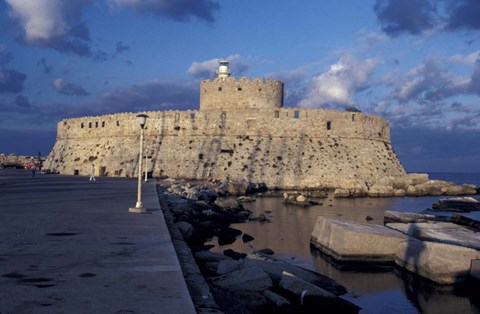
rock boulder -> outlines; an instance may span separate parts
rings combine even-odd
[[[260,267],[256,266],[251,266],[253,267],[244,268],[234,271],[227,273],[224,275],[217,277],[212,280],[212,283],[220,288],[238,290],[251,290],[261,292],[267,290],[273,286],[272,280],[270,278]]]

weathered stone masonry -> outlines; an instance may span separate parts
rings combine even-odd
[[[268,185],[286,188],[343,188],[364,187],[386,176],[404,176],[405,172],[391,146],[388,122],[381,118],[356,112],[340,112],[331,110],[315,109],[283,108],[283,83],[279,81],[243,78],[236,80],[231,77],[202,81],[200,88],[201,98],[199,111],[160,111],[146,112],[149,116],[145,130],[145,143],[148,169],[155,176],[195,179],[205,178],[209,171],[216,179],[223,179],[228,176],[232,179],[243,179],[253,182],[264,182]],[[135,176],[138,168],[138,141],[140,129],[134,112],[100,116],[66,119],[59,122],[56,143],[44,167],[63,174],[73,174],[88,175],[93,162],[104,176]]]

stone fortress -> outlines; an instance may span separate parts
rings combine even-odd
[[[208,175],[218,180],[243,180],[254,183],[265,182],[267,186],[288,189],[315,189],[354,188],[367,189],[385,177],[402,179],[406,174],[391,145],[389,123],[382,118],[357,112],[344,112],[323,109],[283,108],[283,82],[277,80],[251,79],[244,77],[237,79],[231,76],[228,61],[220,61],[216,78],[202,81],[200,85],[200,110],[174,111],[149,111],[145,130],[145,159],[141,161],[153,177],[163,177],[193,179],[205,179]],[[140,128],[135,113],[120,113],[100,116],[66,119],[59,122],[56,142],[43,167],[57,173],[71,175],[89,175],[92,162],[97,167],[98,175],[132,177],[137,175],[139,163],[138,154]]]

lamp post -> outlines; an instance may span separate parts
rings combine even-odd
[[[145,174],[144,181],[147,182],[148,182],[148,173],[147,160],[147,156],[145,156]]]
[[[136,206],[133,208],[129,208],[129,212],[139,213],[143,213],[147,212],[146,208],[144,208],[141,200],[142,184],[142,173],[143,149],[144,133],[144,129],[148,116],[145,114],[140,114],[135,117],[137,117],[140,124],[141,129],[140,138],[140,145],[138,169],[138,189]]]

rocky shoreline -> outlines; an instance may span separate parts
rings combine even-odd
[[[446,195],[450,196],[467,195],[473,195],[480,192],[475,185],[469,184],[458,185],[452,182],[440,180],[430,180],[427,174],[417,173],[411,173],[401,177],[385,177],[373,184],[366,182],[364,186],[349,189],[339,188],[334,190],[334,197],[392,197],[415,196],[439,196]]]
[[[475,186],[466,184],[459,186],[449,182],[429,179],[424,174],[411,174],[399,180],[388,178],[382,181],[386,192],[379,193],[379,185],[370,186],[369,192],[352,189],[347,190],[291,191],[268,190],[267,185],[228,181],[222,182],[164,180],[158,181],[159,195],[170,231],[180,259],[187,257],[184,262],[187,284],[190,280],[192,297],[199,313],[312,313],[321,306],[334,312],[349,313],[356,313],[361,309],[340,297],[347,291],[332,280],[321,275],[278,260],[273,257],[274,252],[268,248],[248,254],[227,249],[222,253],[209,252],[213,245],[205,245],[210,238],[217,237],[219,245],[226,245],[238,241],[248,242],[254,240],[252,236],[230,227],[230,224],[251,221],[268,222],[268,215],[262,214],[255,216],[241,204],[255,200],[250,194],[258,196],[284,196],[284,203],[302,206],[321,204],[323,198],[333,195],[333,197],[369,197],[441,195],[472,195],[478,192]],[[234,198],[217,198],[228,195],[238,196]],[[403,236],[392,241],[404,241]],[[331,249],[320,246],[325,251]]]
[[[194,200],[203,199],[214,196],[242,196],[255,194],[261,196],[284,196],[286,202],[299,205],[305,206],[309,204],[315,205],[320,200],[329,196],[336,198],[381,197],[401,197],[408,196],[412,197],[435,196],[463,196],[480,194],[480,188],[472,184],[463,184],[459,185],[452,182],[441,180],[433,180],[429,179],[428,175],[423,173],[411,173],[404,176],[398,177],[385,177],[374,183],[366,181],[362,183],[351,182],[345,185],[346,187],[311,189],[281,190],[275,187],[268,187],[263,183],[251,183],[244,181],[237,181],[225,179],[223,182],[218,181],[212,182],[197,180],[180,181],[172,179],[168,179],[161,181],[163,185],[168,186],[171,190],[171,192],[183,197]]]
[[[200,183],[195,187],[197,200],[193,200],[177,194],[178,192],[187,193],[194,186],[192,182],[183,188],[169,180],[158,183],[158,192],[163,211],[193,299],[198,313],[317,313],[319,308],[338,313],[358,313],[359,307],[340,297],[346,293],[346,289],[331,279],[322,275],[281,261],[273,257],[274,252],[268,248],[249,254],[226,249],[222,254],[208,251],[212,247],[203,245],[210,238],[217,235],[219,243],[231,243],[239,238],[246,243],[254,238],[245,233],[240,237],[241,231],[229,227],[230,223],[250,220],[267,221],[267,217],[254,216],[237,201],[231,199],[224,201],[216,200],[210,184]]]

